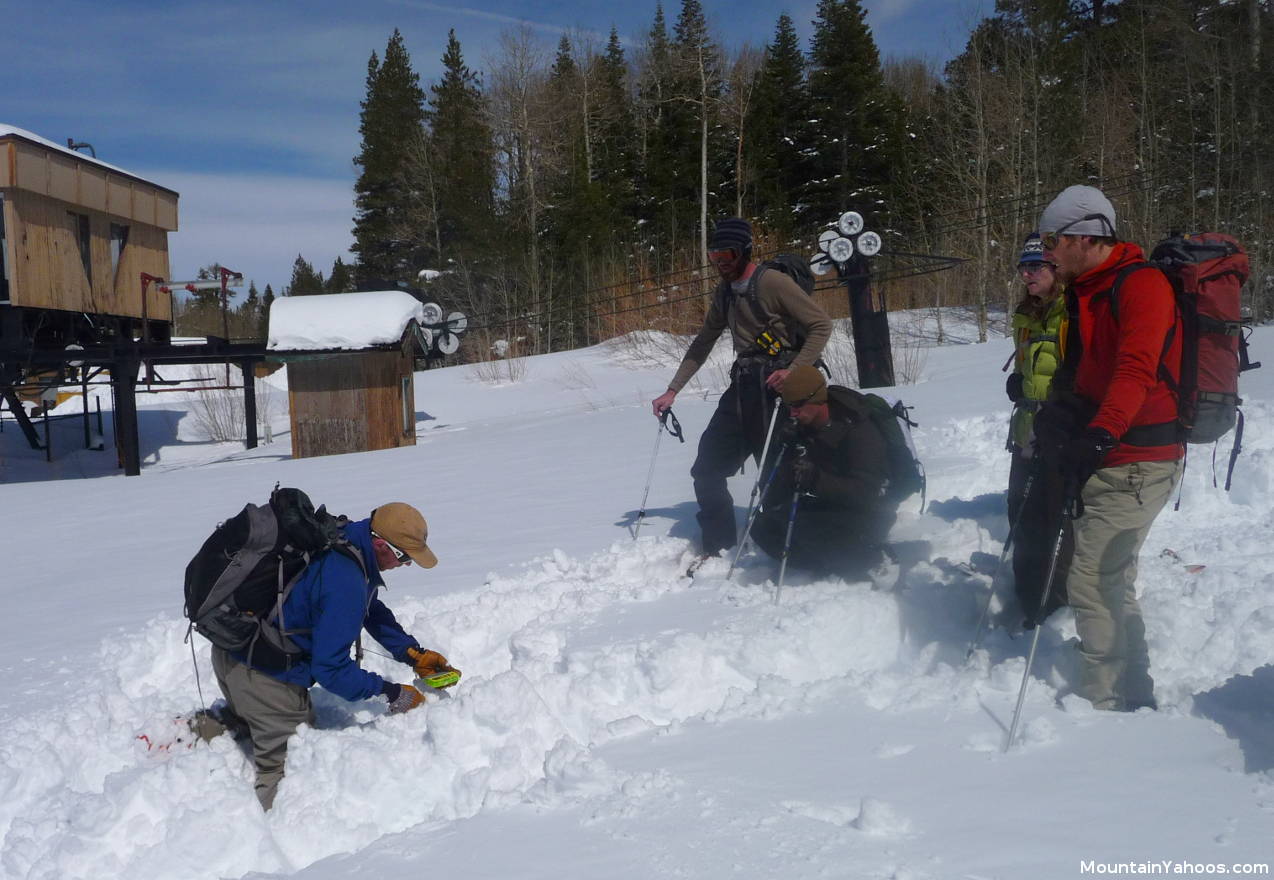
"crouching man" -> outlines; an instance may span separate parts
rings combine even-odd
[[[820,371],[811,365],[792,368],[780,392],[793,420],[777,454],[783,455],[751,534],[759,548],[777,559],[782,557],[794,495],[800,494],[791,540],[789,565],[852,580],[862,579],[885,558],[885,541],[896,517],[897,503],[885,498],[889,469],[885,441],[857,392],[838,386],[827,386]]]
[[[359,667],[350,651],[363,629],[396,659],[412,667],[421,678],[452,669],[443,655],[420,647],[377,596],[383,572],[416,562],[422,568],[433,568],[438,560],[427,544],[427,524],[420,512],[410,505],[394,502],[375,509],[370,518],[346,524],[342,531],[362,563],[336,548],[323,552],[307,566],[282,608],[288,636],[304,653],[283,671],[265,671],[249,664],[247,658],[213,646],[212,659],[217,681],[228,705],[223,719],[226,725],[246,729],[251,739],[256,772],[255,792],[264,809],[270,810],[283,775],[288,741],[301,723],[315,724],[309,688],[315,683],[346,700],[357,701],[385,695],[391,713],[403,713],[423,703],[423,695],[414,685],[393,683]]]

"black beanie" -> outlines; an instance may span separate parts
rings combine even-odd
[[[749,253],[752,245],[752,229],[750,224],[747,220],[737,217],[729,217],[718,221],[710,237],[709,246],[710,250],[719,250],[732,249],[742,254]]]

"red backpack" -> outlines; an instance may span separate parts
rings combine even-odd
[[[1247,337],[1252,329],[1241,313],[1241,290],[1250,273],[1247,253],[1236,239],[1223,233],[1207,233],[1176,235],[1155,245],[1148,262],[1127,267],[1120,272],[1111,291],[1112,310],[1118,321],[1118,291],[1124,279],[1133,272],[1148,267],[1159,268],[1172,284],[1184,327],[1180,379],[1175,381],[1161,364],[1160,374],[1178,396],[1178,425],[1183,440],[1192,444],[1211,444],[1237,426],[1225,486],[1228,491],[1235,460],[1241,449],[1243,419],[1238,392],[1239,373],[1262,365],[1248,360]],[[1165,354],[1172,340],[1165,342]]]

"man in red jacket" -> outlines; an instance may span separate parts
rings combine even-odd
[[[1109,200],[1095,187],[1072,186],[1063,191],[1042,213],[1039,224],[1047,259],[1056,265],[1059,278],[1066,283],[1070,317],[1064,365],[1035,424],[1036,442],[1046,461],[1063,472],[1076,503],[1075,552],[1066,586],[1080,638],[1081,668],[1078,692],[1100,709],[1128,711],[1155,706],[1144,627],[1135,588],[1138,553],[1154,520],[1180,477],[1183,452],[1175,388],[1179,376],[1183,332],[1170,283],[1158,270],[1144,266],[1143,250],[1116,237],[1116,214]]]

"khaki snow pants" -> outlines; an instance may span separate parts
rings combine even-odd
[[[1170,496],[1181,475],[1180,461],[1139,462],[1099,469],[1083,488],[1084,515],[1074,521],[1074,555],[1067,583],[1069,603],[1073,607],[1080,641],[1080,678],[1078,692],[1099,709],[1124,711],[1153,704],[1153,688],[1144,626],[1136,594],[1137,556],[1154,520]]]
[[[268,811],[272,806],[279,782],[283,779],[288,740],[301,723],[314,724],[314,714],[308,689],[281,681],[239,662],[223,649],[214,646],[212,650],[213,667],[220,688],[231,710],[247,723],[250,733],[256,770],[255,792],[263,808]]]

